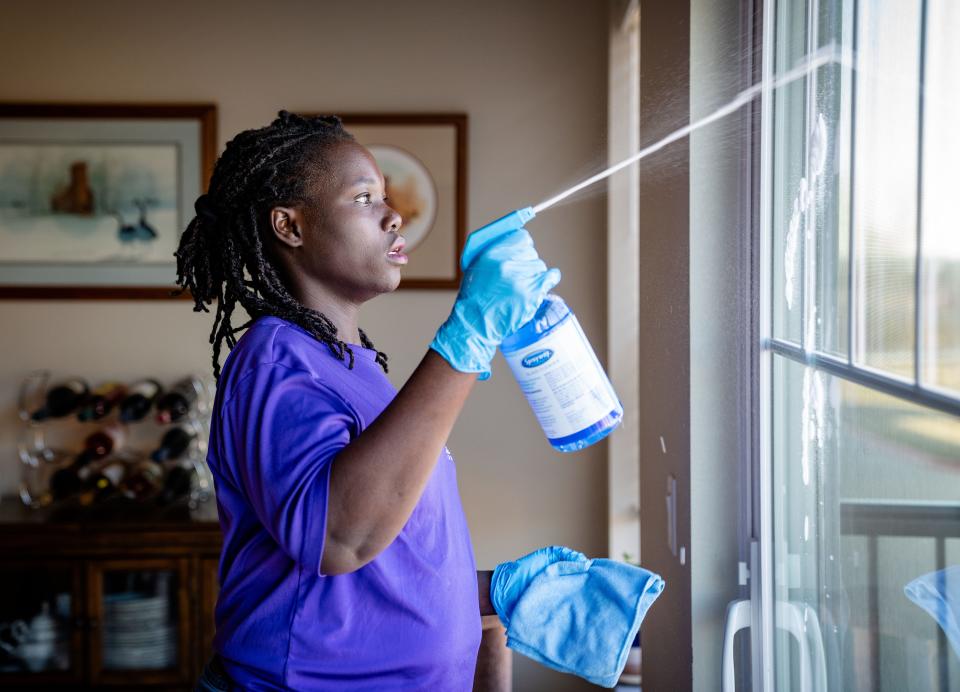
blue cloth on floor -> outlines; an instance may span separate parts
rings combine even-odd
[[[935,571],[915,579],[904,587],[905,595],[930,615],[943,630],[955,653],[960,657],[960,566],[953,566],[939,571]]]
[[[507,646],[522,654],[556,670],[577,675],[595,684],[610,688],[615,686],[624,668],[629,651],[647,610],[665,587],[662,578],[642,568],[608,559],[588,559],[575,552],[572,560],[561,559],[551,563],[535,574],[512,568],[510,563],[498,566],[492,582],[491,595],[501,619],[507,628]],[[517,588],[517,580],[526,583],[525,588]]]

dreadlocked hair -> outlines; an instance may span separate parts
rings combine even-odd
[[[332,354],[353,369],[355,356],[350,346],[337,337],[337,328],[324,314],[306,307],[294,298],[282,280],[279,268],[272,262],[265,246],[269,239],[269,215],[271,208],[305,202],[308,190],[318,170],[323,170],[323,154],[334,143],[355,141],[336,116],[304,117],[283,110],[268,127],[243,131],[233,138],[217,161],[207,193],[199,197],[195,205],[196,215],[182,234],[176,254],[178,295],[189,289],[194,301],[194,312],[209,312],[207,305],[218,302],[210,338],[214,376],[219,380],[221,351],[224,341],[231,350],[237,344],[237,335],[261,316],[276,316],[296,324],[325,344]],[[238,302],[252,319],[235,328],[230,320]],[[387,354],[377,351],[376,362],[387,372]],[[359,331],[362,347],[377,350],[365,333]]]

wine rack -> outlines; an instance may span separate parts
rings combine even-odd
[[[130,383],[108,382],[91,389],[82,378],[54,376],[48,369],[28,373],[22,380],[17,404],[21,427],[16,451],[21,462],[20,499],[28,507],[80,512],[130,511],[142,506],[152,512],[183,504],[193,509],[213,496],[213,480],[205,461],[215,386],[211,379],[190,375],[168,382],[146,379]],[[132,396],[139,391],[150,391],[152,398]]]

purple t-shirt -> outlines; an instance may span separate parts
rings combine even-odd
[[[397,538],[374,560],[355,572],[331,576],[320,574],[331,464],[337,453],[376,419],[397,393],[375,360],[376,352],[353,345],[355,364],[352,371],[303,329],[276,317],[260,318],[239,341],[226,360],[219,384],[211,429],[208,459],[214,478],[224,545],[220,562],[214,649],[222,656],[228,673],[246,690],[407,690],[470,691],[481,634],[475,560],[458,492],[454,461],[445,447],[419,502]]]

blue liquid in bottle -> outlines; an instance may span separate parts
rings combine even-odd
[[[621,423],[623,412],[620,402],[575,316],[559,296],[548,294],[533,319],[502,341],[501,350],[550,443],[557,451],[570,452],[585,448],[603,439]]]

